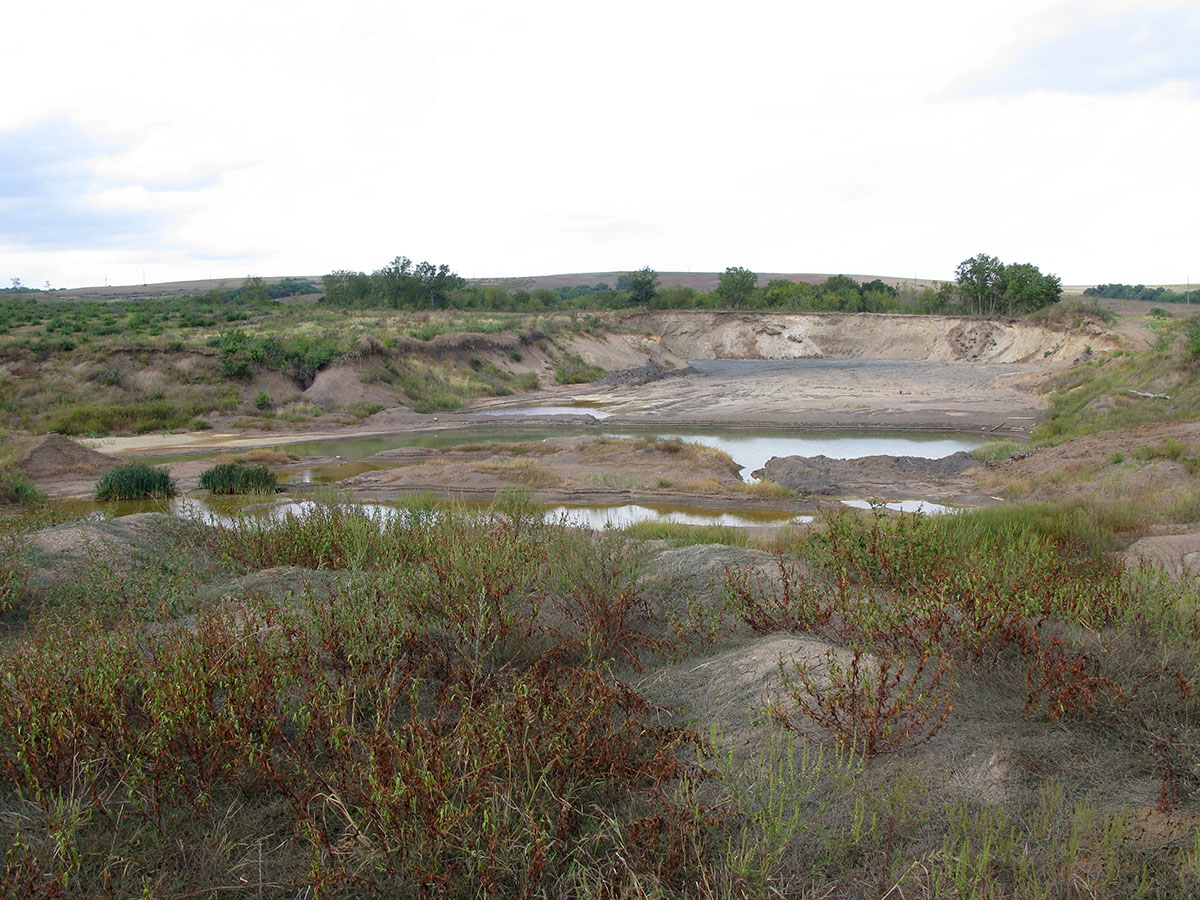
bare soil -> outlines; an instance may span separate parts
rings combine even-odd
[[[567,349],[604,368],[638,374],[483,401],[462,412],[422,415],[397,405],[348,425],[297,422],[269,431],[235,426],[204,432],[104,438],[88,442],[99,454],[57,436],[30,450],[23,468],[51,496],[90,496],[96,477],[117,458],[212,450],[235,452],[302,441],[490,426],[568,424],[565,419],[491,415],[534,405],[584,404],[570,424],[602,426],[587,410],[598,407],[610,414],[603,425],[663,428],[694,426],[777,429],[834,427],[931,430],[1018,436],[1030,433],[1045,404],[1039,384],[1086,352],[1118,345],[1118,338],[1086,330],[1076,333],[1014,323],[937,317],[793,315],[690,312],[617,314],[608,325],[620,333],[574,335],[568,348],[523,344],[526,355],[518,364],[513,335],[443,335],[429,342],[413,342],[412,351],[454,358],[467,354],[506,370],[552,371],[555,356]],[[396,450],[372,461],[382,470],[353,476],[344,483],[365,499],[385,500],[427,489],[441,496],[487,501],[503,488],[524,484],[548,502],[665,504],[811,511],[812,503],[750,495],[729,465],[597,438],[572,438],[524,446]],[[964,506],[1021,498],[1050,499],[1101,490],[1116,496],[1157,492],[1166,502],[1193,490],[1195,479],[1178,460],[1132,460],[1132,450],[1171,438],[1200,454],[1200,425],[1182,424],[1095,435],[1000,464],[959,466],[955,472],[934,472],[924,463],[899,471],[895,460],[859,461],[818,473],[831,484],[819,492],[795,483],[800,493],[826,498],[877,496],[889,500],[915,498]],[[388,351],[368,341],[340,364],[322,372],[304,396],[330,404],[393,400],[368,374]],[[182,490],[191,490],[211,460],[199,458],[168,463]],[[1120,452],[1127,457],[1121,466],[1110,462]]]

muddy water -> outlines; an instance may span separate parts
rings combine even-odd
[[[774,511],[725,511],[682,506],[625,504],[614,506],[555,505],[546,509],[544,519],[549,523],[597,529],[622,528],[639,522],[652,521],[694,525],[716,525],[742,527],[809,522],[813,517]],[[164,500],[129,501],[114,503],[87,502],[78,504],[82,511],[115,517],[147,512],[162,512],[211,524],[232,526],[240,516],[281,519],[288,515],[303,515],[315,505],[314,501],[282,496],[249,495],[237,497],[187,497]],[[404,504],[360,503],[363,509],[386,520],[408,513]],[[468,504],[467,508],[483,514],[489,510],[488,504]]]
[[[604,436],[679,439],[717,448],[729,454],[742,468],[742,474],[747,480],[772,457],[823,455],[837,460],[876,455],[911,456],[934,459],[973,449],[988,440],[978,434],[952,434],[921,432],[846,431],[817,429],[806,431],[745,431],[733,429],[685,429],[663,430],[624,428],[603,430]],[[471,428],[432,434],[403,434],[287,445],[288,450],[303,456],[341,456],[347,463],[310,469],[297,474],[298,480],[309,482],[332,482],[384,466],[362,461],[373,454],[401,447],[445,447],[471,443],[532,441],[546,438],[598,433],[584,427],[547,427],[515,429]]]

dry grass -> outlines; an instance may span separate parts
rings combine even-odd
[[[471,466],[475,471],[499,476],[512,482],[532,487],[553,487],[561,485],[563,481],[561,476],[534,460],[526,459],[503,459],[501,460],[476,463]]]
[[[735,490],[739,493],[746,494],[759,499],[788,499],[796,497],[796,493],[793,489],[769,480],[761,480],[754,482],[744,482],[739,486],[735,485]]]
[[[215,459],[219,463],[249,463],[269,465],[284,465],[299,459],[297,455],[278,448],[263,447],[233,454],[222,454]]]

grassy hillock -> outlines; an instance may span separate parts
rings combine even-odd
[[[808,531],[785,531],[766,552],[688,542],[669,551],[613,531],[597,534],[542,523],[539,507],[515,492],[490,517],[436,508],[422,499],[386,519],[334,501],[277,522],[247,517],[219,527],[145,517],[56,527],[5,519],[0,535],[7,642],[0,660],[0,885],[6,894],[232,896],[886,897],[1184,897],[1200,889],[1197,591],[1144,571],[1125,571],[1099,548],[1107,542],[1070,511],[1024,507],[939,518],[833,514]]]

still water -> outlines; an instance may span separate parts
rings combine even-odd
[[[745,431],[734,429],[670,429],[622,428],[605,430],[599,433],[610,437],[675,438],[716,448],[728,453],[741,468],[746,481],[772,457],[821,455],[836,459],[851,459],[874,455],[912,456],[933,459],[971,450],[990,439],[975,433],[886,432],[857,430]],[[521,442],[576,435],[599,434],[594,430],[569,426],[512,429],[472,428],[430,434],[402,434],[286,445],[286,450],[304,456],[341,456],[347,463],[310,470],[300,480],[333,482],[371,469],[387,467],[387,461],[365,462],[373,454],[402,447],[446,447],[472,443]]]
[[[814,517],[775,511],[726,511],[682,506],[625,504],[613,506],[556,505],[545,509],[544,520],[549,523],[598,529],[621,528],[641,522],[652,521],[694,525],[717,525],[739,527],[809,522]],[[281,496],[250,496],[237,497],[187,497],[168,500],[81,504],[87,509],[116,517],[146,512],[163,512],[216,525],[232,526],[241,517],[281,519],[289,515],[302,516],[315,507],[316,502]],[[385,521],[414,514],[402,503],[391,504],[364,502],[356,505]],[[465,504],[468,509],[483,513],[488,512],[489,504]]]

